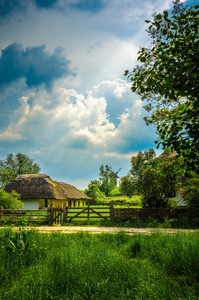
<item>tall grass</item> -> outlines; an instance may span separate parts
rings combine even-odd
[[[167,236],[162,234],[155,234],[151,236],[130,236],[123,233],[91,235],[87,233],[63,234],[56,232],[49,234],[42,234],[33,230],[16,232],[8,230],[0,230],[0,299],[14,299],[20,300],[33,299],[37,300],[86,299],[164,299],[199,299],[199,234]]]

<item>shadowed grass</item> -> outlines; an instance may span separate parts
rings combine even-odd
[[[195,299],[199,298],[199,249],[198,234],[168,236],[161,234],[156,234],[149,236],[134,235],[130,236],[123,233],[91,235],[87,233],[63,234],[56,232],[49,234],[42,234],[33,230],[16,232],[9,230],[0,230],[0,273],[1,278],[0,299],[20,299],[24,300],[29,299],[41,300],[56,299],[100,299]]]

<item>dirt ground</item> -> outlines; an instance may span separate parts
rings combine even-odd
[[[167,234],[186,233],[194,233],[199,232],[199,230],[193,230],[177,229],[173,229],[153,228],[133,228],[113,227],[101,227],[73,226],[67,226],[54,225],[50,226],[43,226],[35,227],[33,228],[43,233],[52,233],[50,232],[58,231],[62,233],[69,233],[86,232],[94,234],[103,233],[113,233],[124,232],[131,235],[136,234],[150,234],[154,233],[159,232]],[[34,227],[22,227],[25,229],[31,229]],[[4,228],[6,227],[0,227],[0,229]],[[13,229],[17,229],[15,226]]]

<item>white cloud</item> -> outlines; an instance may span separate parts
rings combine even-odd
[[[138,152],[134,153],[126,154],[121,154],[117,152],[111,152],[109,153],[105,153],[104,156],[107,157],[121,159],[130,160],[132,156],[136,155],[137,153]]]
[[[129,83],[127,84],[126,80],[122,80],[122,79],[117,78],[113,81],[109,80],[103,81],[100,83],[94,86],[92,90],[92,94],[99,96],[100,95],[106,95],[106,97],[107,97],[112,94],[118,99],[122,98],[122,95],[129,90],[130,90],[131,83]]]
[[[11,99],[11,89],[15,99],[19,98],[19,106],[13,105],[13,113],[9,109],[9,116],[5,119],[11,122],[7,125],[1,125],[0,140],[3,146],[2,151],[19,151],[29,153],[37,158],[41,162],[42,170],[50,175],[55,174],[64,181],[69,181],[73,178],[78,181],[87,178],[93,179],[93,174],[97,174],[98,168],[101,164],[110,162],[113,166],[120,162],[124,172],[128,165],[129,158],[140,150],[147,150],[148,145],[152,143],[155,138],[154,128],[144,126],[143,117],[146,113],[142,106],[142,102],[137,95],[131,93],[130,84],[121,79],[126,69],[132,69],[137,63],[137,53],[139,46],[145,46],[151,42],[145,30],[148,26],[143,20],[151,19],[154,12],[159,12],[172,7],[172,0],[146,0],[142,1],[132,0],[103,0],[107,5],[105,9],[96,14],[84,11],[69,10],[66,2],[61,0],[56,5],[63,5],[61,10],[57,9],[45,9],[37,10],[31,5],[24,15],[11,18],[8,23],[0,24],[2,49],[14,42],[21,43],[24,48],[46,45],[46,50],[52,53],[55,48],[60,46],[65,50],[65,54],[71,62],[71,69],[77,73],[76,77],[63,78],[56,80],[51,92],[40,90],[25,90],[25,80],[10,87],[9,94],[5,90],[1,103],[6,99]]]
[[[41,151],[35,150],[36,151],[31,150],[30,149],[29,154],[33,155],[32,154],[40,156],[38,155],[41,155]]]
[[[40,139],[46,139],[46,132],[48,136],[57,130],[60,134],[56,136],[58,140],[58,136],[61,143],[67,142],[68,137],[75,139],[86,138],[88,142],[94,145],[102,144],[104,145],[109,138],[115,135],[115,125],[108,120],[108,116],[106,112],[106,101],[104,97],[93,97],[91,92],[85,97],[74,90],[68,90],[61,88],[63,89],[56,89],[51,95],[44,91],[32,94],[28,97],[21,97],[19,100],[20,105],[17,110],[15,110],[14,115],[7,129],[4,130],[0,135],[0,140],[23,139],[28,139],[31,135],[34,139],[39,131]],[[44,135],[42,138],[42,131]]]

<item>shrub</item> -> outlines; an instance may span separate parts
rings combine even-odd
[[[177,185],[180,180],[181,176],[180,167],[180,161],[177,157],[171,156],[166,157],[162,160],[155,157],[155,152],[153,149],[149,149],[149,151],[145,151],[144,153],[140,151],[136,156],[132,157],[131,162],[132,167],[130,171],[131,175],[133,176],[134,184],[137,190],[142,196],[142,207],[168,207],[171,205],[171,201],[169,201],[169,198],[174,196],[175,190]]]
[[[23,203],[20,200],[20,195],[14,191],[13,191],[10,193],[5,192],[4,190],[0,190],[0,206],[3,206],[4,209],[14,209],[21,208],[23,207]]]
[[[135,183],[133,178],[134,177],[129,174],[126,174],[128,175],[122,177],[120,180],[120,185],[121,189],[125,194],[127,196],[131,198],[136,192],[136,188]]]
[[[181,190],[181,194],[185,201],[189,207],[199,207],[199,178],[196,174],[192,173],[192,177],[188,178],[185,183],[183,188]]]
[[[90,204],[95,204],[101,201],[104,201],[105,199],[105,195],[104,193],[100,191],[99,186],[99,182],[96,180],[94,180],[90,182],[88,186],[88,189],[85,190],[85,194],[89,197],[91,198]]]

